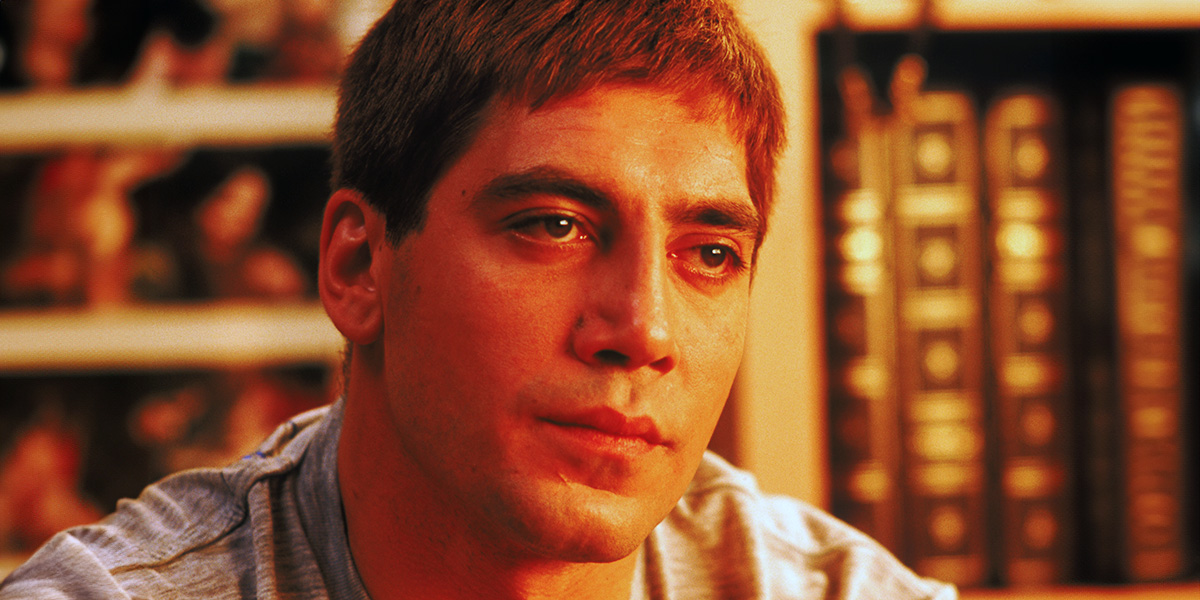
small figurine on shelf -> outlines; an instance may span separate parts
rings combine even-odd
[[[175,164],[175,157],[170,153],[151,149],[147,150],[128,150],[106,153],[102,159],[94,188],[75,213],[77,221],[73,224],[84,252],[85,264],[84,290],[87,303],[93,306],[124,303],[131,299],[135,275],[134,262],[138,252],[134,239],[136,216],[129,198],[131,189],[142,181],[163,171]]]
[[[41,89],[56,90],[67,88],[73,84],[76,73],[78,55],[82,46],[89,36],[91,28],[89,14],[91,0],[33,0],[27,8],[25,40],[20,49],[22,74],[28,85]]]
[[[0,448],[0,550],[19,553],[30,552],[61,529],[93,521],[102,516],[104,512],[80,493],[83,458],[83,445],[80,431],[70,425],[61,404],[52,399],[40,404],[39,411],[6,448]]]
[[[132,68],[126,82],[132,88],[147,88],[217,86],[225,84],[235,59],[234,42],[226,36],[216,33],[195,44],[181,43],[166,30],[151,30],[139,52],[136,63]]]
[[[284,420],[296,414],[328,402],[330,394],[324,382],[316,383],[306,380],[298,374],[268,369],[249,369],[242,371],[220,372],[194,377],[181,385],[146,396],[128,417],[129,436],[153,458],[155,468],[163,474],[189,468],[222,466],[250,454]]]
[[[27,204],[29,212],[24,251],[3,270],[0,287],[6,296],[19,301],[104,306],[125,303],[131,299],[137,264],[141,251],[135,244],[136,215],[128,196],[132,187],[174,165],[174,155],[153,149],[110,151],[79,147],[47,162]],[[151,278],[170,279],[168,272],[150,274]]]
[[[0,290],[7,299],[23,303],[65,304],[82,302],[83,263],[67,229],[63,224],[78,199],[90,193],[98,166],[94,153],[86,149],[76,149],[44,163],[25,204],[27,212],[22,233],[23,240],[17,256],[4,267],[0,281]]]
[[[261,240],[262,222],[272,194],[268,177],[256,167],[245,167],[236,171],[221,183],[212,195],[201,202],[194,214],[196,233],[195,250],[207,295],[212,297],[267,298],[294,298],[304,295],[309,285],[294,257]]]
[[[124,85],[146,85],[149,80],[166,84],[174,84],[175,54],[181,49],[189,50],[203,47],[215,29],[216,16],[207,5],[207,0],[92,0],[91,18],[93,33],[80,60],[78,80],[83,84]]]
[[[335,3],[329,0],[209,0],[209,6],[217,16],[217,33],[212,37],[230,48],[232,58],[228,75],[230,81],[256,81],[332,83],[340,72],[344,52],[333,24],[336,20]]]
[[[335,21],[335,3],[331,0],[296,0],[287,4],[287,11],[282,25],[277,57],[268,74],[271,78],[290,81],[315,83],[334,81],[340,72],[344,54],[340,46],[336,29],[332,26]]]
[[[168,44],[173,55],[170,79],[173,85],[182,87],[211,86],[224,85],[228,77],[234,58],[233,42],[224,36],[214,35],[204,42],[193,47],[179,44],[164,36],[164,43]]]

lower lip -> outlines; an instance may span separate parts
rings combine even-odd
[[[552,435],[573,445],[592,453],[617,457],[634,458],[645,454],[653,450],[657,446],[640,437],[632,436],[618,436],[585,426],[567,425],[551,422],[547,422]]]

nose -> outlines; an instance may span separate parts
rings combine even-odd
[[[675,367],[678,356],[668,259],[666,253],[649,250],[629,253],[614,253],[606,257],[587,291],[583,312],[576,323],[572,339],[573,350],[582,361],[595,366],[610,367],[631,371],[647,367],[664,375]]]

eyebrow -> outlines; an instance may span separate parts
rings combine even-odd
[[[757,240],[761,230],[759,213],[750,202],[730,199],[716,199],[682,203],[669,207],[667,213],[668,220],[677,224],[690,224],[716,227],[751,236]]]
[[[500,175],[488,182],[472,200],[472,205],[516,200],[533,195],[551,195],[572,199],[600,212],[614,214],[618,212],[616,204],[609,194],[583,181],[569,172],[551,166],[538,166],[525,171]],[[669,222],[679,225],[703,225],[729,230],[734,233],[751,236],[757,241],[761,231],[760,214],[749,200],[729,198],[715,198],[696,200],[684,200],[670,203],[666,211],[666,217]]]
[[[473,206],[489,202],[518,200],[533,195],[551,195],[572,199],[601,212],[616,213],[616,207],[609,195],[557,168],[542,166],[519,172],[501,175],[491,180],[480,190],[472,201]]]

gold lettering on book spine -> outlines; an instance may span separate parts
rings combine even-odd
[[[989,574],[983,419],[982,256],[977,119],[971,99],[957,91],[924,91],[924,67],[919,58],[905,57],[897,67],[892,84],[891,167],[895,196],[892,222],[895,251],[898,401],[903,407],[905,491],[906,542],[904,557],[918,572],[968,586],[983,584]]]
[[[1169,85],[1132,85],[1118,90],[1113,99],[1113,201],[1116,242],[1116,292],[1120,385],[1125,432],[1127,467],[1125,479],[1126,565],[1130,579],[1145,581],[1170,578],[1182,572],[1184,559],[1181,446],[1177,435],[1182,399],[1181,365],[1182,225],[1182,102],[1179,92]]]
[[[1069,486],[1065,482],[1070,472],[1070,444],[1065,443],[1071,361],[1065,336],[1067,275],[1066,204],[1062,188],[1057,108],[1049,95],[1032,91],[1003,95],[989,107],[985,128],[991,272],[989,284],[990,354],[995,379],[993,405],[998,424],[995,430],[1000,473],[1001,571],[1009,584],[1049,584],[1064,582],[1072,570]]]
[[[830,151],[831,191],[826,212],[828,355],[831,382],[828,396],[833,511],[840,517],[871,535],[894,551],[899,551],[899,525],[902,515],[899,501],[899,418],[896,405],[893,357],[895,353],[891,232],[888,225],[891,197],[887,166],[887,131],[883,119],[875,114],[875,101],[866,76],[850,68],[843,75],[841,84],[847,134]]]

